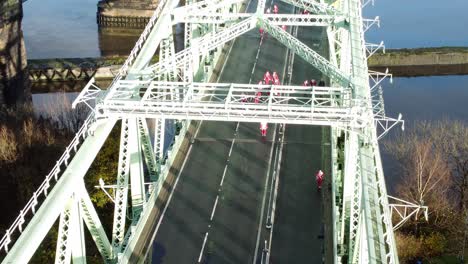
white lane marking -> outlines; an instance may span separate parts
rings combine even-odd
[[[258,250],[259,246],[261,232],[262,228],[261,228],[263,221],[264,210],[266,201],[266,197],[267,191],[266,193],[268,183],[270,176],[271,163],[273,156],[273,151],[275,146],[276,130],[277,125],[275,123],[272,146],[270,152],[267,172],[267,176],[265,180],[265,184],[263,197],[262,202],[260,219],[257,231],[257,239],[255,249],[255,253],[253,261],[254,264],[256,263]]]
[[[281,165],[282,157],[282,153],[286,127],[284,127],[284,128],[280,145],[278,162],[277,163],[277,168],[275,178],[275,185],[273,197],[273,204],[271,214],[271,226],[269,239],[268,252],[271,252],[272,238],[274,227],[274,222],[276,207],[277,197],[279,186],[279,176]]]
[[[233,138],[230,150],[228,156],[229,158],[231,156],[234,144],[235,140],[235,138]]]
[[[220,186],[222,186],[224,181],[225,176],[227,171],[227,166],[228,168],[227,163],[224,169],[224,170],[220,184]]]
[[[207,240],[208,234],[208,232],[206,232],[202,246],[199,256],[198,261],[198,263],[200,263],[202,258],[205,245]]]
[[[258,61],[259,55],[261,48],[261,43],[258,47],[256,55],[254,64],[252,69],[251,74],[249,81],[249,85],[251,83],[256,67],[256,65]]]
[[[219,195],[217,195],[212,211],[210,219],[211,222],[212,220],[217,206]]]
[[[171,201],[173,195],[185,166],[192,149],[192,146],[194,145],[190,145],[189,149],[185,157],[184,161],[178,174],[175,182],[167,201],[165,206],[164,207],[162,214],[160,218],[153,234],[151,241],[154,241],[156,235],[163,220],[168,207]],[[196,132],[196,134],[198,133],[199,129],[199,127]]]
[[[198,261],[198,263],[200,263],[203,256],[204,248],[207,240],[208,234],[208,232],[206,232],[205,236],[200,253]],[[213,207],[210,219],[211,222],[213,220],[219,197],[219,193],[221,192],[221,189],[218,189],[218,194],[216,198],[215,203]],[[251,82],[258,59],[260,50],[260,46],[259,45],[257,52],[253,68],[251,74],[249,82],[250,84]],[[223,184],[225,178],[226,172],[227,174],[228,163],[225,166],[220,184],[220,188]],[[229,161],[229,157],[231,156],[234,144],[236,139],[236,134],[232,141],[229,153],[227,162],[230,162]],[[227,63],[224,63],[219,76],[218,75],[217,82],[218,82],[226,64]],[[238,121],[234,132],[238,132],[240,124]],[[230,54],[233,46],[234,46],[234,42],[231,46],[227,56],[228,58]],[[276,123],[275,125],[274,138],[276,134]],[[263,209],[264,203],[262,206],[262,212],[263,214]],[[247,7],[247,9],[251,2],[250,0],[249,3]],[[208,224],[208,228],[212,227]],[[274,142],[273,140],[273,144],[274,146]],[[270,157],[270,161],[271,163],[271,159]],[[263,218],[263,216],[260,217]],[[265,196],[264,199],[265,201]]]

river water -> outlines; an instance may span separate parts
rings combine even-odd
[[[448,46],[468,46],[468,35],[466,29],[468,22],[468,17],[466,13],[468,10],[468,0],[463,0],[375,0],[375,6],[368,5],[364,10],[364,17],[369,18],[380,17],[381,24],[380,28],[374,27],[369,30],[366,35],[366,40],[373,43],[379,43],[382,39],[388,48],[410,48],[425,47]]]
[[[448,46],[468,46],[468,37],[466,33],[468,1],[464,0],[450,0],[446,1],[434,0],[375,0],[375,6],[366,7],[363,14],[369,18],[379,15],[381,20],[381,28],[374,27],[367,32],[366,38],[369,42],[378,43],[383,39],[388,48],[402,48]],[[96,24],[96,0],[29,0],[24,5],[24,15],[23,26],[28,58],[81,57],[93,57],[109,54],[110,44],[109,38],[103,38]],[[414,121],[423,119],[430,120],[436,120],[446,118],[458,119],[468,121],[468,111],[466,105],[468,98],[468,76],[443,76],[437,77],[395,78],[393,84],[387,82],[383,83],[386,110],[389,116],[396,117],[401,113],[406,121],[407,130],[411,129],[411,125]],[[383,151],[383,160],[388,181],[393,182],[396,176],[393,168],[394,164]],[[127,42],[129,48],[137,36],[133,36]],[[34,101],[44,100],[33,96]]]

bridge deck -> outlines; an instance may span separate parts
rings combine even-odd
[[[267,136],[263,141],[260,137],[257,123],[202,122],[163,219],[154,243],[152,263],[242,263],[250,263],[260,260],[265,239],[269,240],[270,231],[264,227],[272,181],[273,159],[277,151],[272,140],[277,140],[279,136],[276,125],[271,125]],[[273,263],[302,263],[304,259],[313,260],[321,259],[321,240],[317,239],[322,220],[321,214],[320,195],[315,188],[313,172],[322,165],[321,127],[288,126],[286,130],[285,141],[280,179],[276,222],[273,229],[272,256]],[[218,82],[256,83],[263,78],[263,74],[266,70],[277,71],[282,79],[285,74],[286,48],[271,37],[267,36],[262,45],[257,60],[256,55],[260,40],[257,32],[252,31],[236,40]],[[297,58],[294,65],[293,84],[300,84],[306,78],[317,78],[319,73],[306,64],[302,59]],[[321,31],[314,30],[300,33],[314,34],[314,38],[304,38],[310,42],[317,42]],[[278,4],[281,10],[287,10],[292,8],[282,2]],[[291,254],[295,254],[296,258],[291,259]]]
[[[322,127],[290,125],[286,126],[285,143],[283,150],[283,160],[280,171],[275,223],[273,230],[273,236],[271,254],[271,263],[306,263],[320,263],[322,259],[324,229],[322,225],[324,221],[323,214],[322,193],[317,191],[314,175],[316,170],[321,169],[328,173],[330,169],[326,162],[330,160],[326,156],[325,148],[329,148],[329,142],[323,142],[327,137],[322,134],[329,133],[329,128]],[[324,56],[327,51],[326,41],[323,37],[322,28],[298,28],[298,38]],[[304,80],[313,78],[317,80],[323,78],[322,74],[307,64],[300,58],[296,57],[293,69],[292,84],[301,84]]]

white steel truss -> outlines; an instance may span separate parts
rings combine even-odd
[[[307,0],[281,0],[283,1],[290,4],[316,14],[327,14],[339,16],[342,13],[336,9],[323,1]]]
[[[382,45],[366,47],[364,32],[374,24],[379,25],[379,19],[369,20],[362,19],[361,0],[316,1],[312,0],[283,0],[313,14],[302,15],[282,14],[274,15],[264,14],[266,0],[259,0],[255,14],[237,13],[245,0],[207,0],[199,2],[188,1],[186,6],[177,8],[178,0],[162,0],[119,73],[107,90],[102,90],[91,80],[72,105],[85,102],[93,111],[53,169],[0,241],[0,248],[7,253],[4,263],[23,263],[29,260],[55,221],[60,216],[56,263],[84,262],[85,249],[82,223],[85,223],[105,262],[129,262],[150,219],[151,212],[189,125],[184,121],[179,135],[173,139],[173,148],[164,153],[165,119],[183,119],[255,122],[266,120],[272,123],[290,123],[332,126],[333,142],[338,143],[338,135],[344,135],[343,149],[333,146],[332,155],[344,154],[342,173],[335,168],[336,177],[333,196],[334,262],[341,263],[345,258],[350,263],[398,263],[390,212],[397,206],[388,203],[378,143],[378,139],[402,119],[386,118],[379,84],[389,73],[368,72],[366,51],[371,54]],[[200,63],[216,63],[209,53],[256,27],[261,27],[280,42],[330,78],[331,87],[276,86],[227,83],[204,83],[203,68]],[[111,241],[107,236],[83,182],[83,177],[118,119],[122,119],[119,161],[114,196],[115,207]],[[328,60],[287,32],[281,29],[280,25],[327,27],[330,56]],[[179,23],[185,23],[185,50],[175,53],[171,26]],[[151,141],[146,118],[155,118],[155,140]],[[160,47],[160,61],[152,66],[149,61]],[[128,207],[132,212],[131,223],[126,224]],[[379,137],[376,127],[380,125],[383,130]],[[375,83],[369,86],[369,77]],[[406,217],[412,214],[401,214]]]
[[[395,215],[398,220],[398,222],[393,226],[395,231],[399,228],[407,221],[413,216],[417,221],[422,211],[424,217],[427,222],[428,218],[428,207],[426,206],[416,204],[388,195],[389,201],[391,198],[392,203],[389,204],[390,208],[391,218]]]
[[[362,117],[364,104],[357,100],[351,100],[351,89],[338,87],[319,87],[285,86],[242,84],[204,83],[120,81],[118,85],[124,90],[130,91],[130,87],[136,87],[143,96],[137,100],[133,99],[108,98],[97,104],[98,112],[104,116],[122,117],[131,115],[140,117],[157,118],[162,117],[180,119],[230,121],[257,122],[262,119],[272,123],[310,124],[317,125],[329,125],[356,128],[361,128],[367,125]],[[178,101],[169,98],[174,90],[181,91],[182,99]]]
[[[119,252],[122,245],[125,233],[125,228],[127,208],[128,195],[129,173],[130,160],[128,154],[128,140],[129,134],[128,119],[122,119],[121,126],[120,146],[118,166],[117,179],[116,189],[114,190],[115,194],[114,203],[115,201],[114,214],[112,236],[112,244],[114,252]]]

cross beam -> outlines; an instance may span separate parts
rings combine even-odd
[[[364,111],[359,101],[349,100],[351,91],[349,88],[333,87],[318,87],[258,85],[248,84],[163,82],[127,81],[120,81],[119,85],[137,88],[132,93],[143,93],[142,98],[106,99],[97,103],[98,112],[105,116],[121,117],[128,116],[159,118],[163,117],[168,118],[181,119],[231,121],[254,122],[267,121],[273,123],[284,123],[341,126],[362,127],[366,125],[360,114]],[[180,91],[182,95],[180,101],[171,100],[169,95],[175,90]]]
[[[319,14],[335,15],[336,16],[342,15],[342,13],[341,12],[330,5],[325,3],[322,3],[317,0],[282,0],[282,1],[308,11],[312,13]]]
[[[326,26],[337,25],[344,21],[344,17],[339,17],[328,15],[315,15],[293,14],[266,14],[262,16],[274,25],[299,26],[318,26],[322,27]],[[236,21],[248,18],[253,16],[253,14],[247,13],[228,13],[206,12],[199,12],[195,13],[186,13],[176,17],[173,21],[173,24],[182,23],[202,23],[221,24],[230,21]]]

